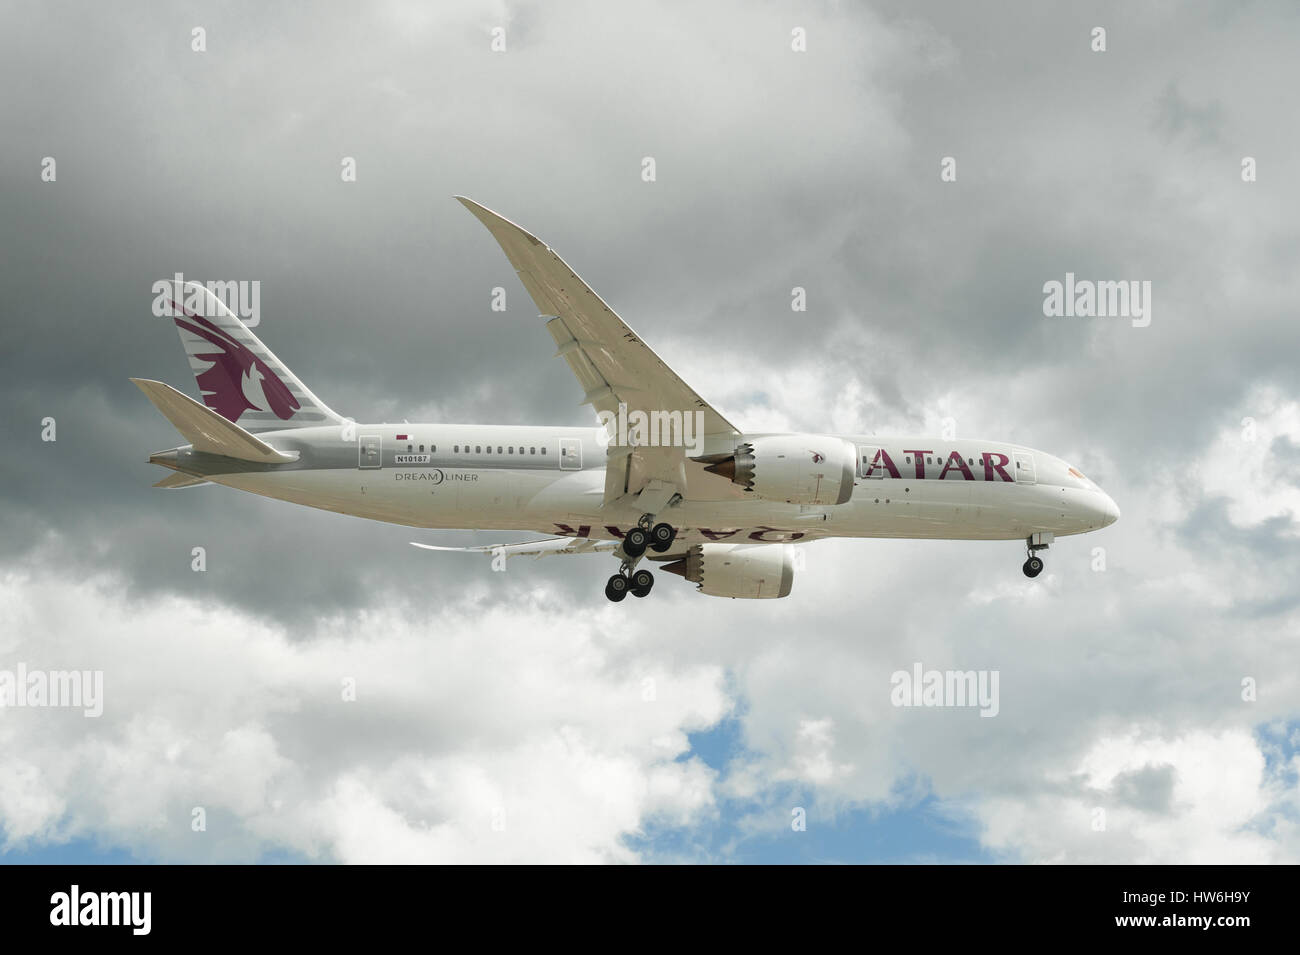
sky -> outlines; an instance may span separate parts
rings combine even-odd
[[[1300,268],[1300,130],[1293,121],[1300,12],[1286,3],[670,3],[0,3],[0,196],[0,402],[0,669],[102,671],[103,715],[58,708],[0,708],[0,862],[677,862],[1274,863],[1300,861]],[[361,420],[591,425],[590,410],[495,241],[453,197],[463,193],[502,213],[550,244],[695,390],[742,430],[988,436],[1064,457],[1107,490],[1124,514],[1113,527],[1053,544],[1040,578],[1022,577],[1022,542],[825,541],[808,545],[788,599],[742,602],[706,597],[670,577],[646,601],[606,602],[607,555],[512,562],[503,574],[476,556],[418,552],[407,543],[495,543],[534,535],[415,531],[269,501],[221,487],[158,491],[148,454],[177,444],[176,435],[127,378],[152,377],[197,394],[175,332],[151,314],[152,283],[172,276],[260,282],[259,336],[333,409]],[[999,709],[894,706],[891,677],[914,667],[997,673]],[[1151,319],[1044,315],[1045,283],[1083,279],[1151,282]]]

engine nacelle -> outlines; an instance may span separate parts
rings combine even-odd
[[[705,470],[719,475],[765,499],[807,505],[829,505],[845,503],[850,499],[854,485],[856,458],[856,448],[842,439],[812,433],[756,437],[739,446],[731,456],[709,458]]]
[[[698,585],[698,592],[713,596],[756,599],[785,597],[791,592],[794,572],[793,546],[786,544],[740,544],[706,543],[693,545],[684,557],[662,565],[660,569],[682,576]]]

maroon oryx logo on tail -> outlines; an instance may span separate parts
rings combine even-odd
[[[190,321],[173,316],[178,327],[212,344],[217,350],[205,353],[196,353],[194,357],[211,363],[211,367],[195,376],[206,406],[235,423],[246,410],[270,411],[283,420],[290,418],[301,406],[283,381],[247,347],[203,317],[172,300],[170,304]]]

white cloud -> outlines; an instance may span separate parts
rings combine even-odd
[[[1098,739],[1083,755],[1073,771],[1024,799],[997,797],[974,804],[985,828],[984,842],[992,848],[1017,852],[1026,862],[1182,864],[1232,864],[1294,862],[1297,849],[1294,830],[1283,817],[1270,815],[1278,800],[1286,797],[1277,780],[1266,775],[1264,756],[1250,733],[1238,730],[1216,732],[1196,730],[1174,738],[1146,737],[1137,732]],[[1152,768],[1173,775],[1169,806],[1155,809],[1125,802],[1115,784],[1121,774]],[[1289,831],[1264,833],[1257,827],[1268,821]],[[1093,825],[1103,818],[1104,829]]]
[[[711,810],[711,771],[696,759],[676,760],[688,747],[685,733],[714,724],[730,707],[718,666],[674,663],[652,646],[604,638],[606,620],[540,612],[553,597],[538,591],[505,606],[463,605],[423,618],[402,603],[322,625],[312,638],[291,643],[279,629],[227,608],[179,598],[134,605],[111,590],[111,578],[78,584],[11,575],[0,582],[0,606],[15,624],[5,658],[53,668],[103,669],[106,711],[99,720],[52,708],[0,713],[0,814],[8,846],[84,835],[168,858],[230,858],[276,849],[346,861],[631,861],[622,839],[656,818],[684,824]],[[208,813],[208,831],[191,832],[191,812],[198,805]],[[355,679],[356,701],[342,699],[342,679]],[[644,699],[644,677],[654,679],[654,699]]]
[[[251,858],[271,848],[348,861],[463,860],[631,861],[623,837],[651,826],[709,823],[727,798],[757,802],[747,832],[789,831],[788,791],[806,789],[822,812],[898,805],[926,794],[980,822],[984,844],[1026,860],[1296,860],[1294,759],[1268,751],[1253,729],[1293,718],[1300,688],[1294,558],[1249,535],[1300,507],[1278,434],[1300,443],[1294,376],[1294,185],[1275,157],[1296,154],[1296,124],[1277,121],[1277,91],[1295,86],[1287,33],[1265,17],[1211,22],[1144,6],[1105,57],[1088,53],[1085,30],[1045,8],[1004,12],[953,3],[923,22],[855,7],[787,10],[734,3],[622,13],[605,4],[383,5],[376,14],[214,22],[209,71],[164,21],[86,6],[87,30],[58,36],[68,55],[51,62],[39,18],[4,36],[3,67],[43,96],[5,101],[6,129],[59,129],[62,204],[18,161],[5,185],[27,215],[4,235],[13,313],[51,316],[25,325],[7,381],[6,538],[35,569],[0,583],[0,662],[104,668],[109,709],[100,721],[53,710],[0,713],[0,820],[8,846],[85,836],[165,858]],[[208,489],[146,498],[143,456],[168,425],[120,400],[120,368],[144,358],[129,292],[177,257],[267,278],[267,340],[341,410],[398,419],[583,421],[573,385],[499,250],[447,195],[478,196],[551,242],[682,375],[737,424],[753,430],[936,431],[952,416],[960,436],[998,436],[1062,455],[1108,488],[1125,512],[1115,528],[1053,545],[1043,577],[1023,579],[1021,543],[862,541],[814,544],[789,600],[752,603],[705,599],[665,576],[650,601],[609,607],[599,593],[604,558],[511,566],[508,587],[469,568],[411,564],[404,532]],[[1156,281],[1153,326],[1043,319],[1041,282],[1092,269]],[[888,674],[919,659],[928,667],[999,669],[1000,715],[891,707]],[[722,775],[685,754],[688,736],[730,711],[739,700],[744,748]],[[197,576],[173,575],[167,548],[200,532],[214,554],[245,548],[245,560]],[[93,481],[50,448],[29,452],[27,424],[50,412],[96,471]],[[133,330],[77,352],[66,333],[89,321]],[[1173,104],[1212,126],[1192,137],[1152,113]],[[1185,526],[1188,514],[1223,497],[1228,527]],[[70,278],[50,284],[49,249],[79,254]],[[122,572],[77,585],[70,555]],[[158,115],[203,119],[160,142]],[[122,208],[183,210],[198,230]],[[338,182],[338,157],[359,155],[357,187]],[[1260,156],[1260,183],[1239,181],[1242,152]],[[506,285],[510,315],[487,313],[488,290]],[[938,157],[958,156],[959,182],[938,182]],[[237,604],[294,617],[293,635]],[[788,50],[793,23],[808,29],[809,53]],[[508,55],[488,51],[493,25],[507,28]],[[807,287],[809,312],[791,313],[789,288]],[[655,185],[637,177],[645,154],[659,160]],[[1256,444],[1240,441],[1243,415],[1260,422]],[[1241,678],[1259,680],[1259,702],[1240,700]],[[1107,834],[1090,829],[1096,805],[1108,806]],[[206,834],[188,828],[197,805],[209,811]],[[342,679],[357,680],[357,702],[340,700]],[[241,146],[216,151],[201,127]],[[1166,97],[1171,65],[1186,78]],[[249,546],[249,526],[275,526]]]
[[[1220,495],[1229,501],[1229,517],[1238,525],[1253,525],[1277,516],[1295,521],[1290,530],[1293,537],[1300,529],[1300,473],[1296,472],[1298,461],[1282,461],[1273,442],[1289,442],[1291,447],[1300,449],[1300,403],[1273,386],[1261,386],[1252,390],[1239,405],[1239,413],[1226,422],[1213,443],[1199,460],[1199,485],[1205,496]]]

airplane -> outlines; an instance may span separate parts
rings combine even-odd
[[[148,460],[173,471],[154,486],[175,489],[214,484],[329,511],[418,528],[494,530],[547,534],[543,540],[458,548],[411,542],[427,550],[490,553],[499,570],[510,557],[609,552],[619,565],[604,587],[610,601],[647,596],[656,582],[649,565],[692,582],[700,594],[733,598],[788,597],[800,559],[794,544],[839,537],[1025,541],[1024,575],[1033,579],[1044,569],[1040,553],[1061,537],[1094,531],[1116,522],[1121,512],[1110,496],[1064,459],[1010,442],[908,435],[744,433],[693,390],[546,244],[508,219],[465,197],[457,197],[500,245],[568,367],[597,415],[597,426],[357,423],[332,411],[210,290],[194,282],[163,282],[164,313],[178,327],[203,403],[159,381],[130,378],[189,443],[151,456]]]

